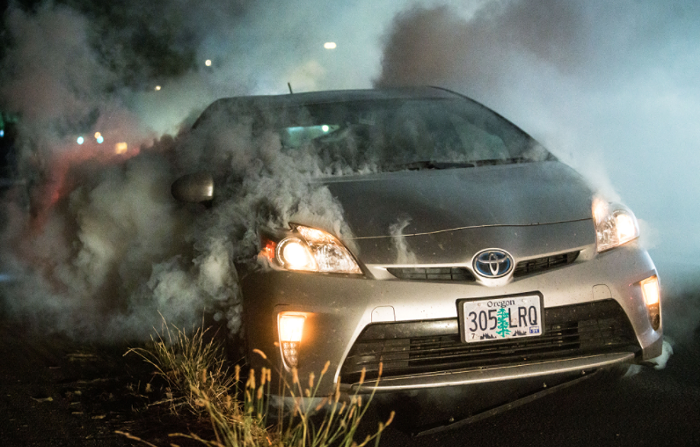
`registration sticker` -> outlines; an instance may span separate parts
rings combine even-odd
[[[462,340],[468,343],[494,340],[538,336],[542,334],[542,319],[541,296],[537,294],[464,301],[460,303],[460,313],[462,332]]]

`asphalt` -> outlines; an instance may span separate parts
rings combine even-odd
[[[29,327],[3,317],[0,321],[0,381],[2,388],[0,395],[0,446],[114,446],[145,445],[131,440],[117,431],[128,433],[158,445],[171,445],[170,433],[206,431],[206,424],[192,417],[179,417],[172,414],[167,405],[156,404],[164,394],[164,386],[153,374],[153,368],[133,353],[124,357],[129,345],[98,345],[71,340],[59,334],[44,334]],[[202,445],[178,439],[178,445]]]
[[[635,376],[616,380],[602,380],[594,379],[562,390],[517,408],[458,429],[424,437],[413,438],[397,430],[387,432],[384,441],[390,446],[455,446],[468,445],[491,446],[515,445],[524,446],[613,446],[697,446],[700,429],[700,348],[697,339],[691,344],[676,345],[675,353],[664,370],[644,369]]]

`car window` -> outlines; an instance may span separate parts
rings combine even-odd
[[[372,163],[384,168],[400,167],[421,162],[430,162],[430,168],[439,163],[461,163],[474,165],[480,162],[519,162],[546,159],[549,155],[543,148],[533,151],[537,143],[511,123],[485,108],[467,100],[381,100],[305,105],[297,120],[294,113],[288,110],[280,115],[293,122],[277,123],[283,147],[291,151],[311,146],[321,155],[331,159],[342,159],[350,163]]]
[[[271,131],[277,132],[284,151],[309,151],[315,153],[327,167],[340,167],[344,169],[361,170],[369,166],[383,170],[428,169],[536,161],[554,158],[549,153],[525,133],[509,122],[487,108],[466,98],[434,99],[383,99],[340,101],[298,105],[282,105],[259,99],[214,104],[200,117],[194,128],[206,123],[219,130],[223,123],[228,123],[225,127],[232,128],[246,122],[253,135]]]
[[[300,147],[318,138],[327,136],[336,131],[341,127],[337,124],[312,124],[314,125],[302,126],[295,126],[283,128],[279,132],[282,144],[286,147],[292,147],[290,148]]]
[[[455,113],[451,113],[449,118],[454,130],[459,137],[459,145],[471,154],[471,160],[502,159],[510,158],[510,153],[504,139],[496,133],[489,132],[483,128],[476,125],[464,117]]]

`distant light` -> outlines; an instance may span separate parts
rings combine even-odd
[[[323,125],[322,127],[322,131],[324,132],[328,132],[330,128],[329,127],[328,125]]]
[[[161,86],[160,85],[156,85],[158,86],[155,86],[155,91],[159,91],[161,90]]]
[[[335,42],[327,42],[325,43],[324,44],[324,48],[329,50],[336,49],[337,46]]]
[[[115,145],[115,153],[118,154],[122,154],[127,152],[128,148],[128,146],[126,142],[120,142]]]
[[[207,66],[211,66],[212,65],[212,61],[209,59],[208,58],[205,62],[206,67]]]
[[[102,144],[104,141],[104,139],[101,135],[97,137],[96,140],[98,144]]]
[[[84,137],[80,136],[77,139],[77,143],[78,145],[82,145],[83,144],[85,140],[84,141]]]
[[[4,137],[5,131],[4,133],[4,129],[0,129],[0,138]]]
[[[94,135],[94,136],[96,139],[100,137],[101,135],[101,133],[100,132],[96,132]]]

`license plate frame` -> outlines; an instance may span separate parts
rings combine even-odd
[[[483,343],[491,341],[515,340],[530,337],[538,337],[544,334],[544,296],[539,292],[529,292],[522,294],[493,297],[481,297],[457,300],[460,334],[462,343]],[[509,319],[503,313],[502,308],[510,310]],[[520,308],[525,308],[524,314]],[[481,329],[486,326],[486,330]]]

